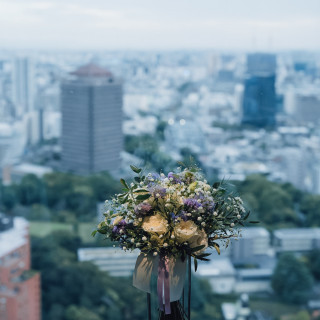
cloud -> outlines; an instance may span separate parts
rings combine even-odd
[[[269,0],[268,5],[263,10],[254,4],[253,0],[245,0],[238,2],[230,0],[228,4],[212,0],[200,0],[193,2],[161,0],[161,3],[150,0],[137,0],[133,1],[119,0],[115,1],[103,0],[71,0],[67,1],[57,0],[40,1],[18,0],[12,1],[0,0],[0,43],[4,46],[22,47],[77,48],[135,48],[208,48],[213,47],[220,48],[247,48],[251,46],[253,36],[264,42],[272,36],[276,48],[320,49],[320,41],[317,34],[320,29],[320,21],[319,17],[320,9],[316,11],[316,3],[311,0],[304,0],[314,3],[310,8],[299,0],[290,3],[290,9],[286,5],[282,5],[274,0]]]

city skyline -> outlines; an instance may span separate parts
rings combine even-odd
[[[138,49],[143,50],[172,49],[205,49],[270,51],[285,50],[320,50],[320,44],[317,33],[320,28],[320,2],[313,0],[303,1],[299,0],[295,2],[284,0],[279,3],[273,0],[266,3],[260,3],[250,0],[240,2],[232,1],[225,3],[205,0],[184,2],[179,0],[172,3],[165,0],[161,4],[143,0],[132,2],[125,0],[116,2],[96,0],[90,3],[86,0],[63,3],[57,0],[39,1],[20,1],[10,2],[6,0],[0,0],[0,29],[7,32],[0,32],[1,49],[54,49],[97,50]]]

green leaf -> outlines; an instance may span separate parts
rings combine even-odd
[[[205,261],[210,261],[210,259],[204,258],[198,258],[198,260]]]
[[[243,219],[244,220],[245,220],[249,217],[250,213],[250,212],[249,210]]]
[[[132,170],[133,171],[138,174],[142,171],[142,169],[135,167],[137,166],[130,165],[130,167]]]
[[[123,186],[127,189],[129,189],[129,187],[124,179],[121,178],[120,181]]]
[[[220,249],[218,244],[217,243],[213,243],[213,245],[219,255],[220,255]]]
[[[249,221],[249,223],[255,224],[260,223],[260,221]]]
[[[124,204],[124,202],[125,204],[128,199],[128,193],[124,198],[120,200],[120,203]]]
[[[143,189],[137,189],[132,192],[137,193],[143,193],[148,192],[149,194],[149,190]]]
[[[190,248],[190,252],[193,253],[202,249],[206,246],[205,245],[201,245],[193,248]]]
[[[198,258],[204,258],[211,255],[211,253],[205,253],[201,254],[195,256]]]
[[[134,180],[139,183],[140,183],[141,179],[140,177],[134,177]]]
[[[151,194],[141,194],[143,195],[138,195],[136,198],[136,200],[145,200],[151,197]]]
[[[94,237],[98,231],[96,230],[94,230],[91,234],[92,237]]]
[[[197,258],[194,258],[194,265],[195,273],[197,271],[198,265]]]
[[[213,183],[212,187],[216,189],[220,186],[220,182],[217,182]]]
[[[126,193],[122,193],[124,194],[120,194],[119,193],[118,198],[122,198],[126,196],[128,194]]]

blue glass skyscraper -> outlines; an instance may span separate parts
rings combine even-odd
[[[247,58],[247,72],[244,85],[242,124],[247,124],[259,127],[273,127],[276,123],[276,114],[277,110],[276,103],[275,81],[276,77],[275,73],[276,69],[276,57],[272,54],[250,54]]]

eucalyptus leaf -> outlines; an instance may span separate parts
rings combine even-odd
[[[143,170],[140,168],[135,167],[137,166],[130,165],[130,167],[132,170],[133,171],[138,174]]]
[[[132,192],[137,193],[145,193],[145,192],[149,193],[149,190],[143,189],[137,189]]]
[[[220,255],[220,249],[218,244],[216,243],[213,244],[213,245],[219,255]]]
[[[195,273],[197,271],[198,265],[197,258],[194,258],[194,265]]]
[[[245,220],[249,217],[250,213],[250,212],[249,210],[243,219],[244,220]]]
[[[129,189],[129,187],[126,182],[122,177],[120,180],[120,181],[123,186],[127,189]]]
[[[190,252],[193,253],[198,251],[204,248],[205,246],[206,245],[202,245],[192,248],[190,248]]]
[[[151,197],[151,194],[140,194],[142,195],[138,195],[136,198],[136,200],[145,200]]]
[[[91,234],[92,237],[94,237],[98,231],[96,230],[94,230]]]

